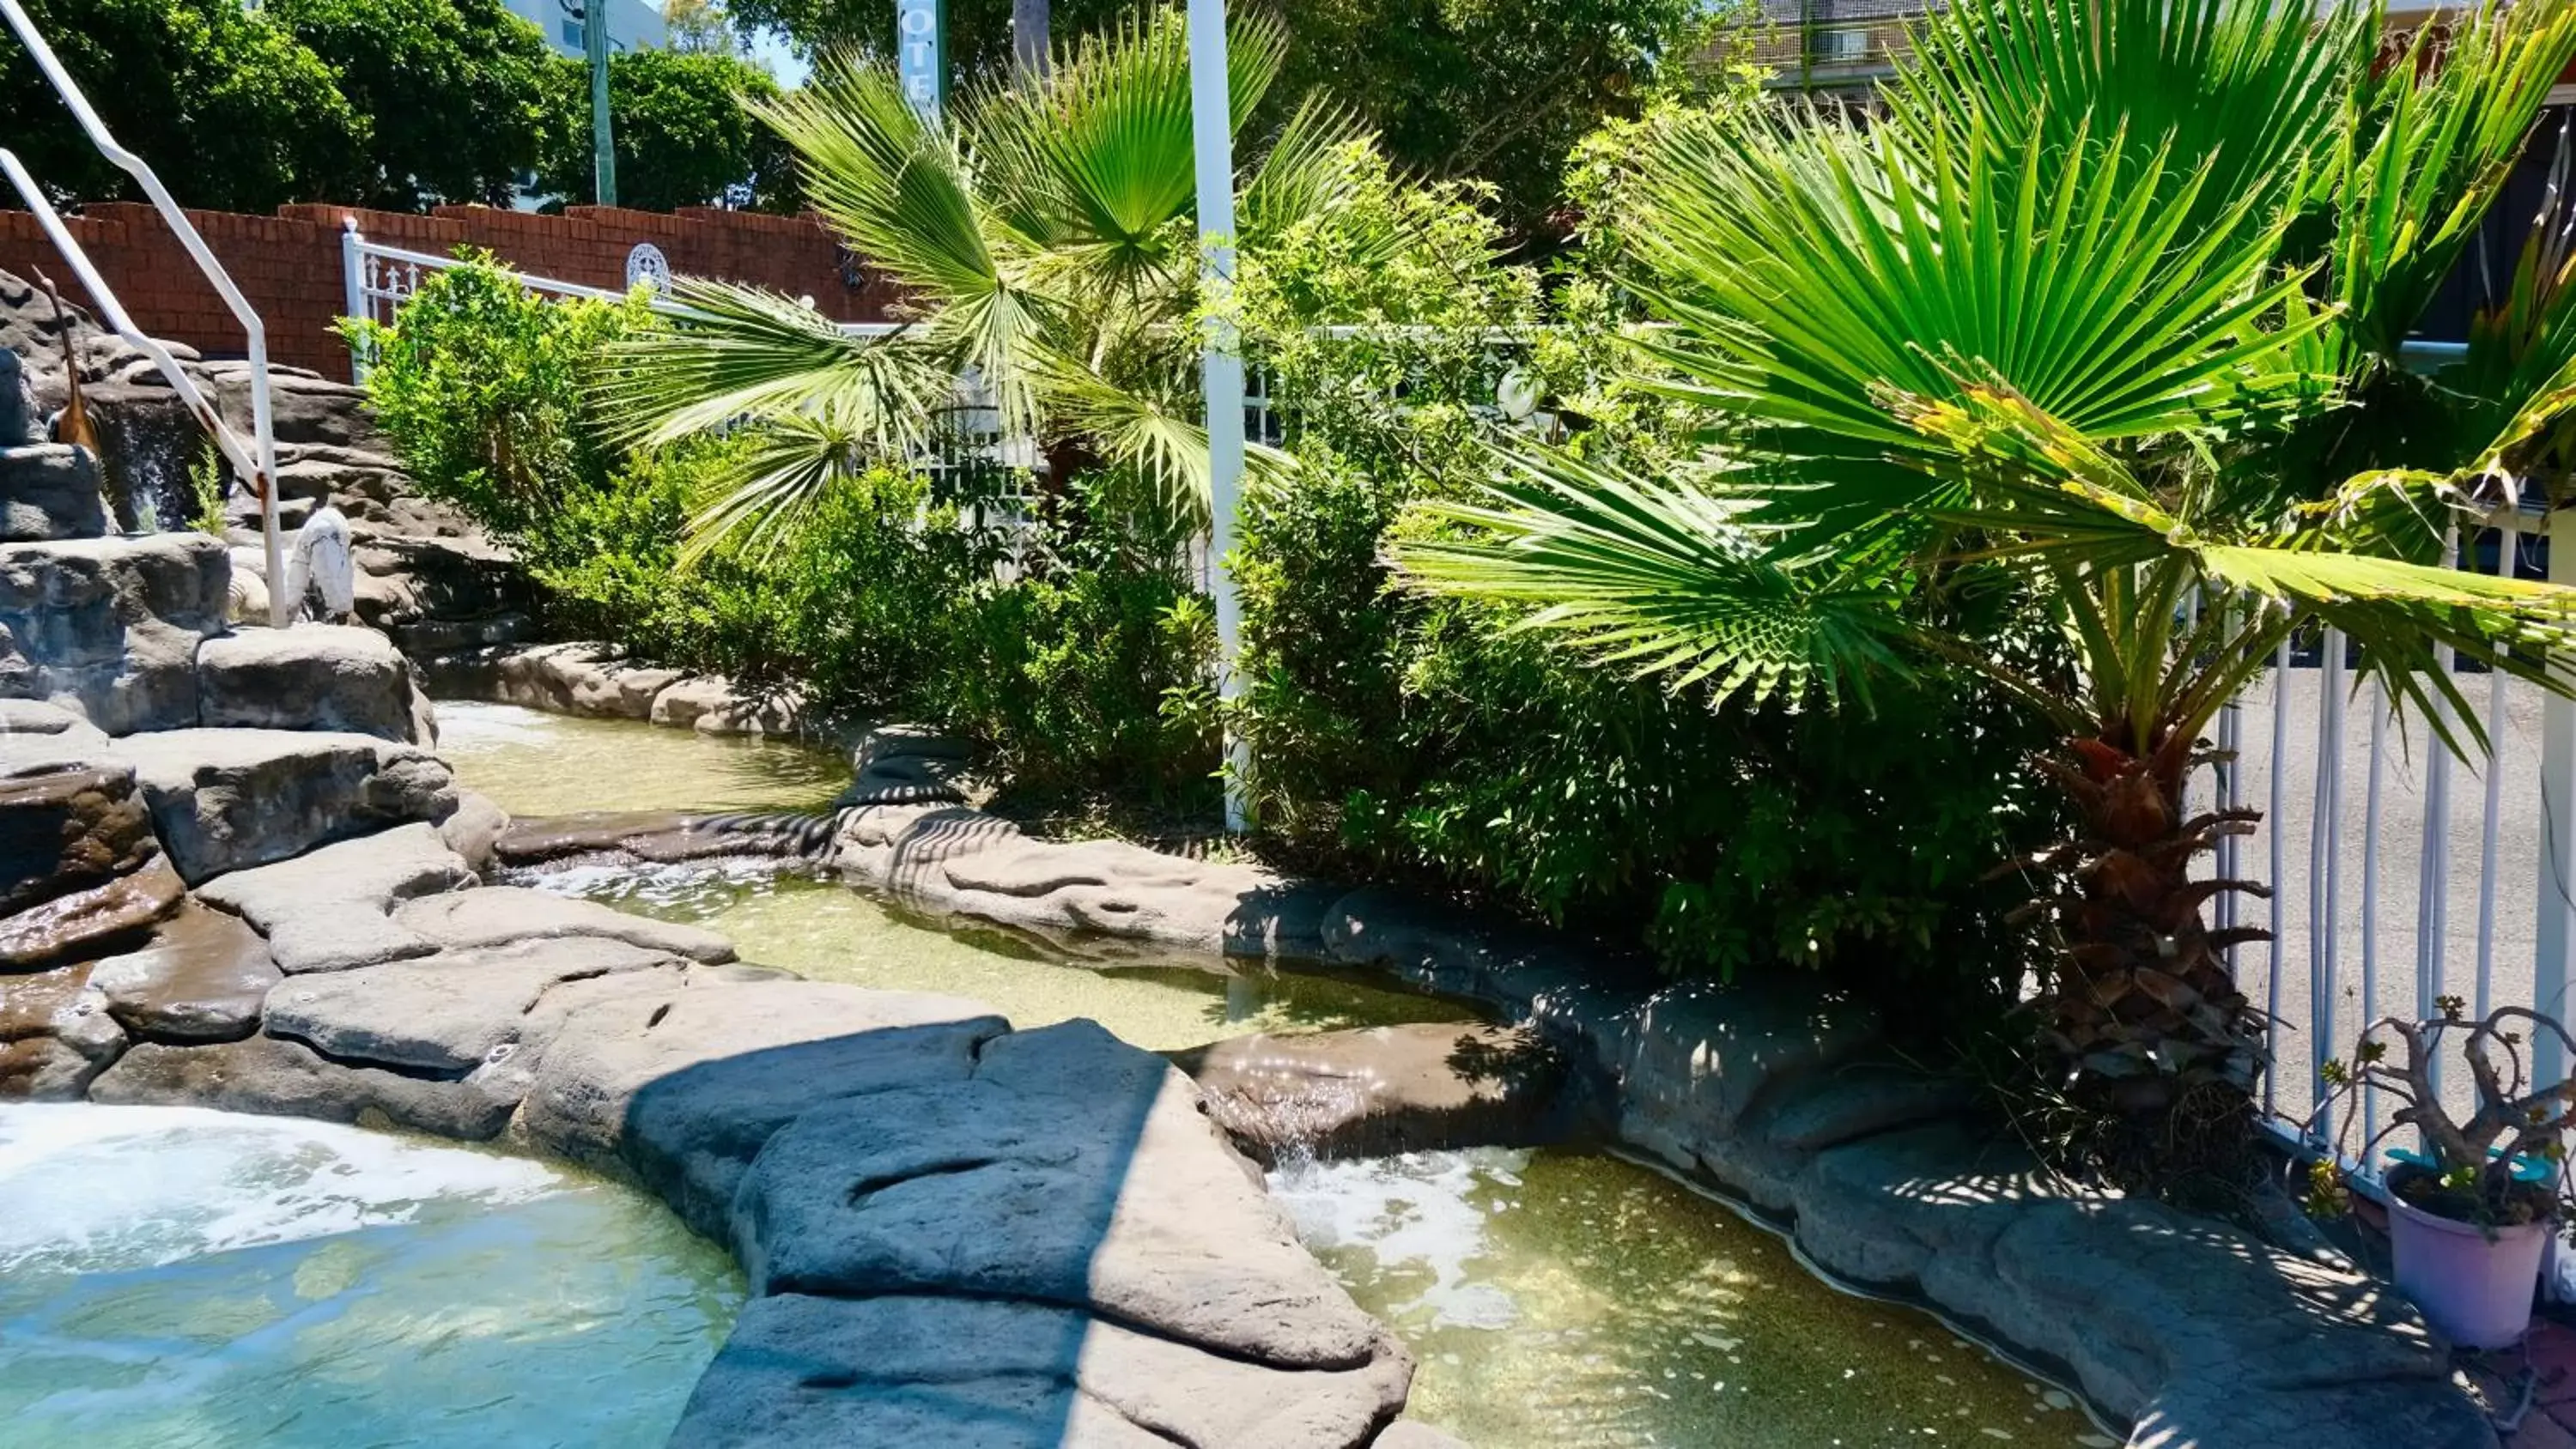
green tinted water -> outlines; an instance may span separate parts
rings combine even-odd
[[[597,810],[640,811],[792,810],[824,807],[850,781],[850,759],[839,751],[797,742],[708,735],[633,722],[554,716],[514,706],[468,702],[438,703],[439,751],[468,787],[489,796],[513,815],[531,817],[565,815]]]
[[[1752,1449],[1947,1445],[2112,1446],[2063,1393],[2025,1377],[1917,1311],[1839,1294],[1807,1273],[1776,1238],[1655,1172],[1593,1152],[1487,1150],[1282,1168],[1271,1181],[1308,1242],[1365,1306],[1393,1325],[1420,1358],[1410,1413],[1486,1449],[1692,1445]],[[1463,1017],[1455,1005],[1349,981],[1290,972],[1229,977],[1194,967],[1076,963],[1002,932],[943,928],[836,884],[777,876],[765,866],[706,864],[536,871],[527,883],[725,932],[748,958],[819,979],[975,996],[1026,1028],[1083,1015],[1146,1048],[1171,1049],[1255,1031],[1287,1032]],[[639,725],[575,721],[479,705],[466,726],[481,742],[449,754],[463,781],[517,810],[682,808],[715,804],[805,804],[841,783],[816,777],[810,754],[778,746],[747,747]]]

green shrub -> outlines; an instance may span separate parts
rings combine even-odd
[[[1103,795],[1162,806],[1215,807],[1216,733],[1205,685],[1214,659],[1214,617],[1166,541],[1139,542],[1105,525],[1089,511],[1092,498],[1109,480],[1089,479],[1073,489],[1072,517],[1043,525],[1018,580],[984,589],[966,606],[954,657],[937,683],[946,720],[989,745],[1015,788],[1037,800]]]
[[[587,300],[549,301],[530,293],[510,270],[485,255],[428,275],[389,326],[353,319],[342,324],[351,342],[370,362],[366,384],[371,408],[421,490],[457,505],[499,533],[525,536],[570,489],[603,487],[620,462],[620,451],[593,426],[582,405],[584,375],[601,343],[653,324],[640,296],[617,305]]]

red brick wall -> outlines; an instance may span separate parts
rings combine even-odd
[[[331,329],[344,306],[341,223],[352,216],[368,240],[444,256],[461,244],[486,248],[527,274],[610,289],[623,287],[627,252],[640,241],[658,245],[675,272],[753,284],[812,300],[821,311],[841,321],[881,320],[893,292],[880,281],[854,292],[843,282],[835,242],[814,220],[697,208],[672,214],[578,206],[559,217],[475,207],[443,207],[427,216],[298,203],[268,217],[191,210],[190,219],[266,324],[271,361],[346,377],[349,356]],[[96,203],[68,222],[70,230],[139,327],[150,334],[190,344],[211,357],[239,357],[245,344],[239,326],[153,209],[141,203]],[[40,269],[62,286],[67,300],[89,301],[28,212],[0,210],[0,268],[23,276]]]

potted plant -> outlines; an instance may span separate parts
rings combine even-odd
[[[2564,1138],[2576,1118],[2576,1081],[2531,1087],[2526,1032],[2552,1034],[2575,1056],[2576,1042],[2557,1020],[2522,1007],[2501,1007],[2480,1020],[2468,1020],[2459,997],[2441,997],[2440,1016],[2418,1022],[2387,1016],[2364,1028],[2350,1064],[2329,1060],[2322,1073],[2327,1090],[2308,1129],[2321,1142],[2338,1107],[2345,1108],[2334,1151],[2311,1168],[2311,1205],[2328,1214],[2349,1206],[2343,1162],[2365,1163],[2388,1137],[2411,1128],[2420,1133],[2423,1151],[2396,1150],[2385,1178],[2396,1281],[2436,1330],[2461,1348],[2490,1349],[2510,1346],[2526,1331],[2548,1234],[2564,1222]],[[2434,1081],[2434,1065],[2451,1037],[2469,1073],[2475,1109],[2465,1121],[2455,1121]],[[2386,1093],[2400,1105],[2354,1156],[2342,1151],[2359,1116],[2350,1101],[2365,1089]]]

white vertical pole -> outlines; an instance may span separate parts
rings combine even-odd
[[[2536,927],[2535,1010],[2554,1016],[2562,1015],[2576,921],[2571,920],[2571,888],[2576,888],[2576,778],[2576,703],[2551,693],[2543,704],[2543,749],[2540,774],[2543,829]],[[2551,511],[2544,526],[2549,548],[2548,579],[2555,584],[2576,584],[2576,512]],[[2534,1032],[2532,1080],[2545,1083],[2562,1080],[2567,1070],[2563,1047],[2554,1033]],[[2552,653],[2550,667],[2564,677],[2576,664],[2564,651]]]
[[[2338,993],[2341,760],[2346,729],[2345,636],[2331,627],[2323,632],[2319,664],[2320,700],[2316,789],[2310,851],[2309,931],[2311,1084],[2312,1101],[2325,1101],[2324,1067],[2336,1054],[2336,998]],[[2329,1140],[2336,1134],[2336,1124],[2330,1121],[2320,1124]]]
[[[2491,1009],[2502,780],[2502,749],[2507,722],[2507,676],[2492,658],[2488,659],[2487,747],[2480,867],[2480,889],[2476,967],[2472,1016],[2482,1019]],[[2510,499],[2494,519],[2498,529],[2497,578],[2511,578],[2515,574],[2518,549],[2519,511]]]
[[[2366,1023],[2377,1019],[2379,978],[2377,943],[2379,893],[2380,841],[2385,763],[2385,745],[2390,715],[2390,700],[2383,680],[2374,676],[2370,682],[2371,712],[2368,741],[2369,751],[2366,792],[2361,924],[2362,974],[2360,1021]],[[2364,1141],[2376,1139],[2378,1118],[2377,1092],[2364,1092]]]
[[[2436,733],[2428,745],[2422,867],[2419,892],[2416,1016],[2427,1020],[2436,1014],[2435,1000],[2444,993],[2447,954],[2451,755]],[[2451,646],[2443,645],[2435,649],[2435,664],[2445,680],[2456,682],[2456,655]],[[2455,525],[2446,530],[2443,546],[2443,567],[2459,567],[2459,532]],[[2446,694],[2435,692],[2431,709],[2438,724],[2450,724],[2450,707]],[[2438,1053],[2431,1065],[2430,1081],[2439,1090],[2442,1062]]]
[[[1235,662],[1240,608],[1224,561],[1230,550],[1245,453],[1243,362],[1229,303],[1234,271],[1234,168],[1231,144],[1231,107],[1224,0],[1188,0],[1187,18],[1192,87],[1197,201],[1207,305],[1203,373],[1210,456],[1210,537],[1206,580],[1213,598],[1218,638],[1219,696],[1230,703],[1241,691]],[[1246,825],[1245,749],[1229,728],[1225,744],[1227,829],[1239,832]]]
[[[341,253],[344,273],[344,318],[373,320],[367,308],[360,235],[356,217],[344,217]],[[367,368],[361,345],[353,341],[351,345],[352,383],[364,384]]]
[[[2268,903],[2266,1012],[2271,1021],[2281,1021],[2283,987],[2281,939],[2289,875],[2285,832],[2279,827],[2284,811],[2284,786],[2292,648],[2286,634],[2276,649],[2272,672],[2272,720],[2266,821],[2272,827],[2267,831],[2268,855],[2273,893]],[[2279,1052],[2273,1053],[2273,1067],[2264,1074],[2264,1101],[2267,1116],[2276,1111]]]

